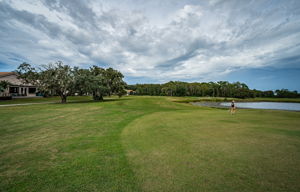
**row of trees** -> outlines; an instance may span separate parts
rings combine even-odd
[[[150,95],[173,96],[200,96],[223,97],[250,98],[257,97],[285,97],[289,98],[300,97],[300,94],[297,93],[297,91],[290,91],[285,89],[281,90],[276,90],[275,93],[271,90],[269,91],[251,90],[246,84],[238,82],[230,83],[226,81],[212,82],[195,83],[191,83],[176,81],[171,81],[164,84],[144,84],[128,85],[127,88],[135,91],[137,95]]]
[[[276,95],[276,97],[285,98],[293,98],[300,97],[300,94],[296,91],[290,91],[287,89],[280,89],[282,90],[277,90],[275,91]]]
[[[77,94],[82,95],[92,95],[94,100],[103,100],[103,96],[109,95],[116,94],[120,96],[126,94],[125,87],[126,84],[123,80],[123,75],[118,71],[111,68],[106,69],[95,66],[88,69],[84,69],[77,67],[72,67],[65,65],[60,61],[35,68],[29,64],[25,63],[21,64],[16,71],[18,73],[18,77],[22,80],[27,84],[31,84],[37,86],[39,91],[44,95],[57,95],[61,97],[61,102],[66,103],[68,96]]]

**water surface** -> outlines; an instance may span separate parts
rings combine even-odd
[[[237,108],[244,108],[261,109],[268,109],[285,110],[300,111],[300,103],[296,103],[278,102],[236,102],[235,104]],[[223,102],[219,104],[222,106],[229,107],[231,106],[231,102]]]

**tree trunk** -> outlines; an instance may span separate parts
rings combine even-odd
[[[103,101],[104,99],[103,100],[103,95],[101,94],[93,94],[93,99],[96,101]]]
[[[66,103],[67,101],[67,96],[65,95],[61,95],[61,103]]]
[[[102,93],[99,97],[99,100],[102,101],[104,100],[103,97]]]

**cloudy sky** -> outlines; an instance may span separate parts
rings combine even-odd
[[[300,91],[300,0],[294,0],[187,0],[88,0],[0,0],[0,71],[13,71],[21,62],[27,62],[35,65],[44,64],[60,60],[67,64],[86,68],[92,65],[116,68],[125,74],[127,83],[162,83],[172,80],[191,81],[216,81],[223,80],[244,82],[253,88],[266,90],[270,89],[287,88]]]

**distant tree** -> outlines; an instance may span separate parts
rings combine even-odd
[[[119,98],[127,94],[126,90],[125,89],[123,89],[119,91],[118,92],[117,94]]]
[[[274,97],[274,92],[271,90],[267,91],[263,91],[262,93],[262,97]]]
[[[120,72],[111,68],[106,69],[96,66],[92,66],[91,68],[87,69],[83,69],[75,68],[76,80],[76,88],[80,93],[81,94],[92,94],[94,100],[99,101],[103,101],[103,97],[107,95],[111,96],[109,95],[115,94],[119,96],[120,97],[125,94],[126,94],[125,87],[126,83],[122,80],[124,76]]]
[[[207,82],[209,83],[204,82],[200,83],[195,82],[191,83],[176,81],[171,81],[164,84],[146,84],[128,85],[127,88],[131,87],[136,89],[136,94],[141,95],[152,95],[175,96],[201,96],[224,97],[235,97],[240,98],[263,97],[273,97],[275,92],[271,91],[266,91],[252,90],[244,83],[238,82],[230,83],[226,81],[212,82]]]
[[[81,95],[87,95],[91,94],[94,100],[102,101],[104,96],[109,95],[115,94],[120,97],[126,93],[124,89],[126,84],[123,80],[124,77],[122,73],[112,68],[105,69],[97,66],[93,66],[88,69],[82,69],[78,67],[73,68],[67,65],[65,65],[60,61],[53,64],[43,65],[37,69],[26,63],[22,63],[18,68],[16,72],[18,73],[19,78],[26,83],[29,83],[37,86],[40,92],[45,94],[60,95],[62,103],[66,103],[68,96],[73,95],[77,93]]]
[[[67,97],[75,93],[75,74],[73,68],[67,65],[65,65],[60,61],[42,66],[38,69],[33,68],[30,64],[24,63],[18,67],[17,72],[19,74],[19,78],[23,79],[26,82],[38,86],[39,90],[45,93],[58,94],[61,98],[61,103],[66,103]]]
[[[126,84],[125,87],[125,89],[136,91],[137,87],[137,85],[130,85]]]
[[[108,80],[106,77],[106,70],[97,66],[94,66],[90,68],[90,75],[89,81],[90,91],[92,92],[93,98],[94,100],[98,101],[102,101],[104,100],[103,97],[110,94],[110,87],[108,87]]]
[[[89,69],[81,69],[77,67],[74,67],[75,79],[75,86],[76,92],[80,95],[87,95],[91,93],[92,91],[93,76],[91,76],[91,73]]]
[[[276,97],[283,98],[295,98],[300,97],[300,96],[297,91],[290,91],[287,89],[280,89],[282,90],[277,90],[275,91],[276,95]]]
[[[112,68],[109,68],[105,70],[103,76],[104,74],[105,81],[108,88],[108,92],[109,96],[113,94],[119,95],[123,95],[125,93],[124,91],[126,83],[123,80],[124,77],[122,73]]]
[[[24,62],[25,63],[20,64],[16,71],[18,75],[18,78],[26,84],[30,84],[34,85],[38,87],[38,91],[44,95],[45,96],[49,95],[51,91],[45,83],[45,82],[41,80],[41,70],[37,69],[33,67],[29,64]]]

